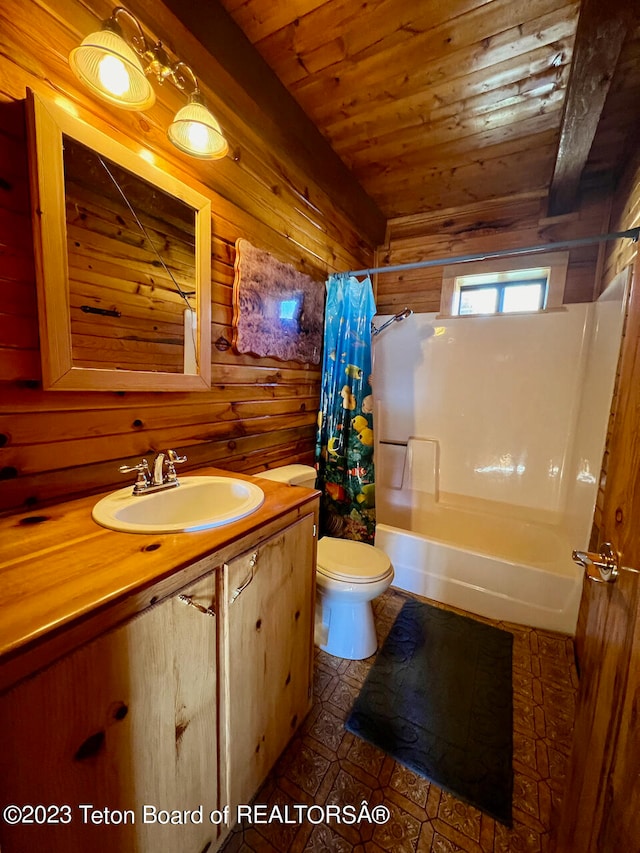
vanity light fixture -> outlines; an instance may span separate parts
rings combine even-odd
[[[176,75],[186,71],[191,76],[194,88],[190,95],[186,105],[179,109],[167,131],[170,141],[179,149],[192,156],[204,159],[218,159],[224,157],[228,150],[228,145],[223,135],[218,122],[208,109],[200,92],[197,80],[191,69],[183,63],[179,62],[174,67]]]
[[[70,67],[75,74],[95,95],[112,104],[128,110],[141,110],[151,107],[155,101],[155,94],[139,58],[147,53],[148,45],[137,19],[123,8],[118,6],[113,12],[110,18],[103,22],[100,30],[87,36],[80,45],[72,50],[69,57]],[[125,13],[134,23],[138,31],[128,44],[117,17]]]
[[[98,97],[113,105],[130,110],[145,110],[155,103],[155,94],[148,77],[155,77],[160,84],[169,79],[181,92],[191,86],[187,104],[177,112],[168,130],[169,140],[183,152],[201,159],[221,159],[228,151],[228,145],[217,121],[205,105],[195,74],[190,67],[180,60],[172,62],[160,41],[150,46],[136,17],[123,7],[116,7],[109,19],[103,22],[100,30],[87,36],[80,45],[72,50],[69,57],[70,67],[79,80]],[[134,25],[135,32],[129,39],[125,37],[120,21],[123,16]]]

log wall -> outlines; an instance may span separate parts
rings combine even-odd
[[[217,93],[207,87],[213,63],[200,45],[161,3],[136,0],[126,6],[139,16],[146,31],[195,68],[207,100],[230,140],[231,154],[221,162],[201,162],[178,153],[164,137],[172,115],[184,102],[184,96],[169,84],[157,89],[157,104],[144,114],[117,110],[93,99],[74,78],[67,64],[68,52],[112,12],[103,0],[82,3],[75,0],[5,0],[0,11],[1,50],[0,55],[0,513],[127,485],[117,467],[170,447],[188,456],[188,468],[211,464],[231,470],[253,472],[282,462],[312,462],[320,378],[318,366],[236,354],[231,347],[234,241],[241,236],[310,275],[322,286],[328,272],[370,265],[374,253],[360,231],[281,146],[267,116],[221,73]],[[212,199],[212,389],[197,393],[47,392],[42,390],[24,110],[25,87],[49,98],[62,97],[96,126],[126,143],[145,147],[165,169]]]
[[[388,221],[386,245],[378,250],[376,266],[392,265],[487,252],[494,252],[598,235],[609,230],[609,193],[603,188],[584,193],[577,212],[552,218],[546,216],[547,195],[531,193],[441,210],[422,215],[392,219]],[[437,266],[424,269],[377,275],[376,302],[379,314],[395,313],[407,305],[417,312],[440,311],[443,267]],[[596,245],[571,249],[563,302],[569,303],[592,300],[597,293],[605,250]]]

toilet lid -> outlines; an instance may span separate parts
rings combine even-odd
[[[388,556],[380,549],[366,543],[330,537],[323,537],[318,541],[317,556],[317,567],[319,572],[325,576],[339,580],[361,583],[377,581],[387,574],[391,565]]]

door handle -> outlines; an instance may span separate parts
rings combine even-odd
[[[258,552],[256,551],[251,556],[249,563],[249,572],[244,581],[235,589],[230,598],[229,604],[233,604],[241,594],[253,580],[258,557]]]
[[[618,557],[611,544],[607,542],[602,545],[599,553],[595,553],[576,550],[572,551],[572,558],[574,562],[584,568],[587,579],[597,583],[612,583],[616,582],[620,569]]]
[[[615,583],[621,571],[629,572],[640,575],[640,570],[626,566],[620,566],[619,555],[613,548],[611,543],[607,542],[602,545],[599,553],[595,553],[575,550],[571,553],[573,561],[584,568],[587,579],[597,583]]]
[[[216,616],[215,610],[213,606],[206,607],[194,601],[192,596],[184,594],[180,594],[177,596],[179,601],[186,605],[194,608],[201,613],[214,617]]]

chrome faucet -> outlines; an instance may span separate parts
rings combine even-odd
[[[160,452],[156,455],[151,471],[147,460],[143,459],[137,465],[131,466],[122,465],[119,469],[121,473],[137,472],[137,479],[133,487],[133,495],[141,495],[178,486],[179,483],[174,465],[186,462],[187,456],[180,456],[173,450],[169,449],[165,452]]]
[[[156,486],[164,484],[164,472],[165,452],[159,452],[156,456],[153,465],[153,472],[152,485]]]

